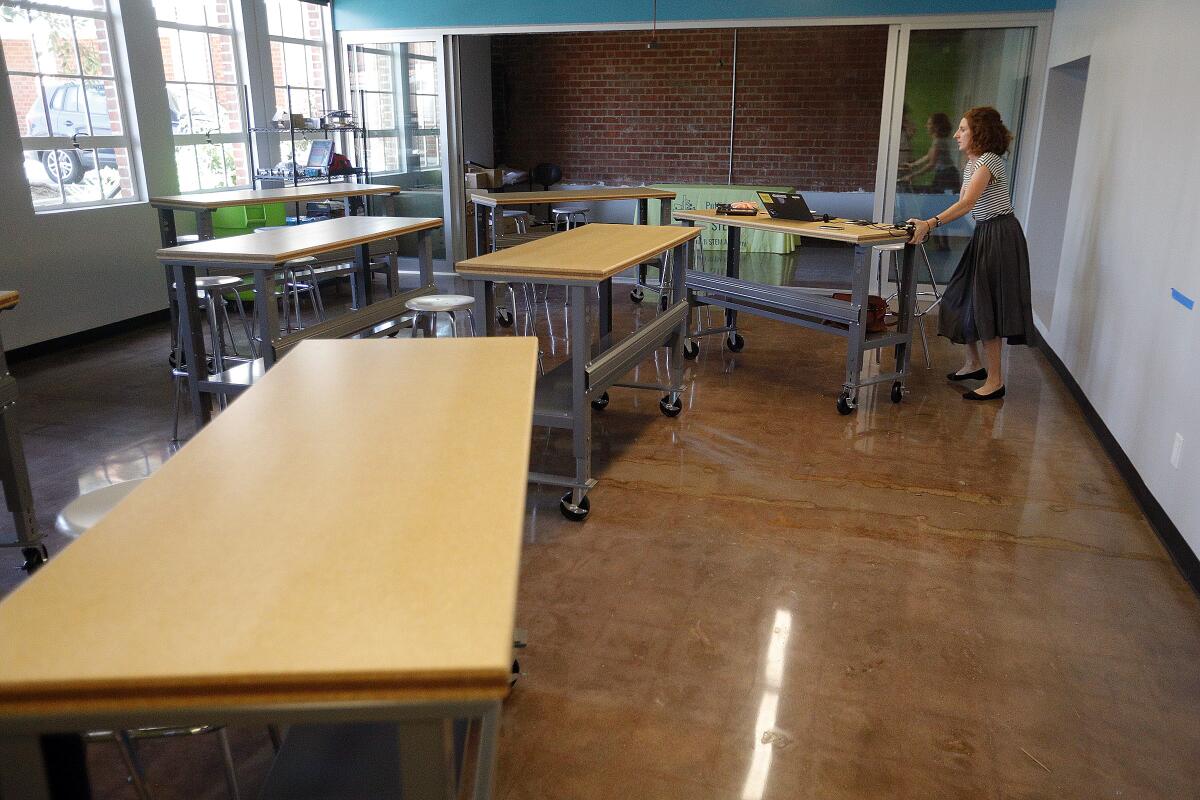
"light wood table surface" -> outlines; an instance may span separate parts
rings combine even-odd
[[[348,216],[266,231],[197,242],[158,250],[157,255],[162,263],[188,262],[199,266],[210,262],[231,263],[248,266],[259,265],[272,268],[287,261],[426,230],[441,228],[443,221],[439,218]]]
[[[587,493],[596,483],[591,473],[591,410],[606,407],[609,387],[664,391],[658,407],[668,417],[676,417],[682,410],[682,344],[687,332],[684,271],[690,260],[692,243],[701,233],[696,227],[591,224],[457,263],[456,272],[471,283],[476,303],[476,319],[485,321],[489,335],[496,332],[493,286],[496,282],[528,281],[566,286],[570,357],[540,378],[535,402],[534,425],[569,429],[572,433],[573,475],[530,474],[529,481],[568,488],[559,505],[566,518],[579,522],[591,512]],[[670,303],[659,313],[619,340],[614,339],[612,324],[612,277],[629,267],[659,255],[672,271]],[[635,371],[661,348],[668,349],[666,379],[659,382],[642,382]],[[593,341],[589,302],[593,289],[599,294],[597,335]],[[634,371],[633,381],[623,380]]]
[[[160,249],[156,256],[171,274],[180,325],[182,360],[188,372],[187,386],[197,430],[209,421],[211,413],[207,400],[209,394],[223,395],[245,391],[281,356],[302,340],[360,335],[369,328],[400,318],[409,299],[435,290],[431,233],[443,224],[439,218],[377,217],[352,216]],[[354,311],[281,336],[276,302],[262,302],[256,315],[257,358],[243,364],[220,351],[221,338],[209,336],[214,352],[207,353],[201,326],[199,303],[195,286],[197,268],[236,273],[252,271],[256,298],[275,298],[279,272],[286,262],[299,258],[340,251],[351,247],[355,264]],[[376,303],[370,264],[370,244],[379,240],[416,234],[421,286],[400,293],[394,261],[390,262],[388,286],[391,296]],[[211,376],[197,368],[210,360],[221,367]]]
[[[725,274],[689,269],[686,276],[689,306],[710,305],[725,309],[724,325],[696,332],[686,345],[685,357],[695,358],[699,345],[694,339],[711,335],[722,335],[729,350],[740,352],[746,343],[736,327],[739,312],[762,316],[846,338],[845,375],[836,406],[839,413],[850,414],[857,406],[859,392],[863,387],[891,382],[890,400],[897,403],[903,399],[910,364],[916,293],[914,246],[907,243],[906,230],[831,219],[828,223],[775,219],[762,212],[755,216],[717,214],[714,210],[677,211],[672,216],[688,225],[703,223],[727,226]],[[790,286],[780,287],[741,279],[740,274],[741,229],[756,229],[843,243],[851,256],[845,280],[849,300],[831,297],[829,291]],[[867,331],[871,281],[870,270],[872,249],[891,246],[902,245],[903,257],[898,267],[899,303],[895,332],[873,333]],[[896,368],[863,378],[864,353],[894,347]]]
[[[642,186],[644,187],[605,187],[593,189],[533,191],[525,192],[503,192],[488,194],[472,191],[469,199],[477,205],[489,207],[519,205],[576,202],[620,200],[630,199],[641,200],[657,199],[662,200],[673,200],[676,196],[676,192]]]
[[[456,271],[468,279],[499,275],[517,279],[539,282],[549,278],[582,280],[595,283],[612,277],[626,269],[699,236],[699,229],[685,227],[607,224],[592,223],[524,244],[461,261],[456,264]]]
[[[299,186],[264,189],[239,189],[192,193],[179,195],[152,197],[149,204],[154,208],[182,210],[189,211],[248,205],[312,202],[358,196],[395,195],[403,191],[401,187],[381,184],[336,182],[307,184]]]
[[[501,338],[306,342],[77,541],[0,603],[0,732],[7,734],[78,730],[99,723],[130,727],[152,717],[164,724],[189,719],[234,723],[242,711],[285,717],[306,708],[347,716],[420,703],[495,709],[508,690],[538,345],[532,337]],[[396,473],[410,459],[415,468]]]
[[[6,310],[15,306],[19,303],[20,299],[19,292],[14,290],[0,290],[0,310]]]
[[[869,225],[854,224],[843,220],[832,219],[827,223],[815,221],[811,222],[771,218],[767,213],[761,212],[756,216],[747,216],[718,214],[712,210],[695,210],[691,211],[677,211],[673,213],[674,219],[703,223],[726,225],[853,244],[865,243],[878,244],[904,241],[908,236],[903,229],[889,230]]]

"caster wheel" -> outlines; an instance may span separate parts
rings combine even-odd
[[[736,353],[741,351],[745,345],[745,340],[740,334],[734,333],[732,337],[726,339],[726,346],[729,351]]]
[[[520,665],[518,660],[514,660],[512,664],[509,688],[514,688],[520,676]]]
[[[697,358],[699,351],[699,347],[697,341],[688,341],[684,343],[683,352],[684,359],[691,360]]]
[[[22,548],[22,554],[26,560],[20,568],[30,575],[37,571],[48,559],[48,553],[44,545],[40,545],[36,547]]]
[[[598,411],[604,410],[609,405],[609,396],[606,390],[600,397],[596,398],[591,401],[592,408]]]
[[[659,403],[660,409],[665,416],[672,418],[676,417],[682,412],[682,403],[680,398],[675,398],[674,402],[671,402],[670,395],[666,395],[661,398]]]
[[[565,518],[574,522],[580,522],[586,519],[590,511],[590,499],[585,495],[577,506],[571,505],[571,492],[569,492],[560,499],[560,509]]]
[[[895,381],[891,387],[890,398],[893,403],[900,403],[903,397],[903,389],[902,385],[899,381]]]
[[[843,392],[839,397],[837,401],[837,409],[839,414],[843,415],[848,415],[853,411],[854,407],[850,400],[850,396],[848,392]]]
[[[506,328],[513,326],[514,320],[513,313],[509,310],[505,309],[500,309],[496,315],[496,320],[499,325]]]
[[[660,311],[665,311],[669,304],[669,298],[664,294],[660,296],[658,305]]]
[[[630,291],[630,298],[632,302],[637,303],[641,303],[644,298],[644,293],[640,288],[636,288]]]

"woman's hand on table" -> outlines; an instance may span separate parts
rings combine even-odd
[[[924,220],[911,218],[906,221],[915,226],[912,234],[908,241],[913,244],[918,244],[922,243],[928,238],[931,228],[930,224]]]

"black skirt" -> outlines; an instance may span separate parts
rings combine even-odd
[[[1031,296],[1027,245],[1021,226],[1013,214],[1006,214],[977,224],[973,235],[951,279],[944,289],[939,311],[939,334],[961,344],[1005,337],[1009,344],[1030,344],[1035,340]]]

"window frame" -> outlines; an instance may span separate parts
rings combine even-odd
[[[406,166],[403,158],[405,151],[404,145],[405,137],[402,122],[404,111],[404,99],[396,89],[401,83],[401,71],[397,64],[398,59],[393,51],[360,45],[351,44],[352,54],[347,61],[347,93],[349,98],[350,110],[360,116],[360,124],[364,130],[364,138],[368,140],[365,153],[365,166],[369,167],[370,139],[395,139],[398,147],[398,163],[395,169],[372,170],[372,174],[405,174]],[[353,56],[360,53],[388,59],[393,87],[391,91],[359,88],[356,84],[357,71],[353,62]],[[393,128],[369,128],[366,114],[365,95],[375,95],[390,97],[394,103],[393,112]]]
[[[213,87],[214,113],[220,115],[220,102],[217,98],[217,87],[230,87],[237,91],[242,130],[236,132],[176,133],[172,131],[172,148],[192,146],[198,176],[200,172],[198,145],[241,144],[245,149],[244,156],[248,178],[245,183],[236,182],[214,188],[199,187],[181,192],[182,194],[251,188],[255,185],[249,135],[252,111],[246,94],[248,72],[242,56],[245,32],[238,22],[241,17],[241,0],[229,0],[231,22],[228,28],[204,24],[182,23],[155,18],[156,32],[165,29],[209,35],[227,36],[231,38],[235,82],[231,84],[217,82],[210,49],[209,62],[213,82],[209,83],[183,80],[165,80],[170,103],[170,86],[181,85],[189,102],[187,112],[190,116],[191,102],[188,85]],[[176,179],[180,180],[178,162],[176,158]],[[232,176],[226,171],[226,178],[237,178],[236,171]]]
[[[31,48],[36,71],[13,69],[4,60],[6,76],[10,81],[13,76],[32,78],[36,81],[47,130],[47,136],[19,136],[23,164],[25,151],[91,151],[95,170],[99,168],[100,150],[122,148],[125,153],[132,196],[77,202],[69,201],[62,180],[55,180],[51,185],[56,188],[61,202],[51,205],[39,205],[33,202],[32,185],[26,181],[34,214],[57,213],[146,202],[145,192],[139,164],[140,150],[134,145],[133,121],[126,95],[129,90],[122,57],[123,40],[118,38],[114,5],[119,0],[104,0],[104,9],[77,9],[44,0],[0,0],[0,6],[22,10],[64,15],[71,19],[71,31],[77,74],[43,71],[36,46]],[[65,82],[78,82],[78,88],[83,89],[84,113],[88,121],[89,133],[69,136],[54,134],[50,103],[45,84],[47,78],[64,82],[58,86],[71,85]],[[103,24],[111,56],[112,76],[89,76],[84,72],[75,18],[93,19]],[[92,113],[86,86],[89,80],[113,85],[123,133],[98,136],[90,133]],[[13,116],[19,120],[21,112],[13,97]],[[57,94],[57,85],[52,94]]]
[[[312,92],[321,92],[325,111],[332,109],[337,101],[334,78],[334,63],[336,55],[333,49],[332,23],[329,5],[308,0],[276,0],[281,3],[288,2],[304,3],[318,8],[321,13],[321,39],[312,39],[271,33],[271,23],[268,17],[263,19],[267,83],[263,94],[268,109],[276,109],[277,93],[282,92],[292,113],[296,113],[290,93],[297,91],[305,93],[307,98],[305,106],[310,108]],[[297,86],[287,83],[287,48],[288,44],[318,48],[322,54],[323,87]],[[282,65],[284,84],[276,84],[273,63],[272,46],[276,43],[281,44]],[[277,136],[273,146],[276,157],[280,160],[284,158],[285,148],[291,144],[286,135]],[[308,134],[302,133],[296,140],[297,151],[301,145],[310,141]],[[265,11],[270,15],[270,0],[263,0]],[[299,164],[296,154],[292,153],[294,163]],[[286,29],[280,18],[280,31]],[[267,118],[273,117],[272,111]]]

